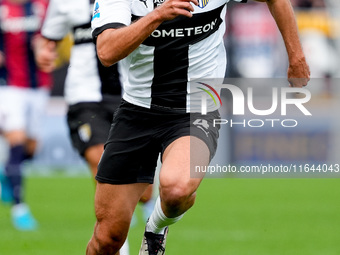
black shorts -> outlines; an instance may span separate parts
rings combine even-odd
[[[67,121],[69,129],[71,141],[73,146],[77,149],[80,155],[84,156],[85,151],[90,147],[100,144],[104,144],[107,140],[109,132],[113,117],[115,111],[119,105],[121,98],[120,96],[116,96],[118,97],[109,101],[80,103],[70,106],[67,115]]]
[[[159,153],[163,153],[166,148],[175,140],[184,136],[196,136],[205,142],[209,148],[210,152],[210,160],[216,152],[219,126],[213,127],[212,123],[213,119],[221,119],[218,111],[213,112],[206,115],[183,113],[171,113],[160,110],[150,109],[145,108],[134,105],[123,100],[115,115],[110,131],[108,140],[105,145],[105,149],[98,167],[98,172],[96,178],[99,182],[114,184],[147,183],[153,183],[154,175]],[[203,130],[197,126],[203,119],[210,123],[208,130]]]

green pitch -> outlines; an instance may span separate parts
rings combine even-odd
[[[272,255],[285,254],[332,255],[340,254],[340,179],[205,179],[198,192],[197,203],[184,217],[181,222],[170,228],[166,255],[205,255],[209,254],[222,255]],[[94,222],[93,200],[94,194],[94,184],[90,178],[32,178],[27,179],[27,200],[40,225],[39,230],[32,232],[17,232],[10,223],[9,205],[0,205],[0,255],[81,255],[85,254],[85,247],[92,233]],[[137,255],[144,229],[140,209],[137,208],[138,225],[130,230],[129,238],[131,255]]]

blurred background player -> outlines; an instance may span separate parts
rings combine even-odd
[[[120,103],[121,93],[121,88],[117,64],[108,68],[104,68],[97,59],[94,45],[93,45],[89,29],[91,16],[90,15],[91,9],[89,0],[78,0],[71,3],[64,1],[55,1],[51,0],[49,6],[45,21],[42,30],[43,37],[39,42],[37,61],[42,70],[49,72],[53,71],[55,66],[54,62],[57,57],[57,44],[71,31],[73,36],[74,44],[71,51],[71,58],[65,82],[64,96],[66,101],[69,106],[67,118],[72,144],[87,161],[93,175],[96,174],[98,162],[103,150],[103,144],[106,140],[108,132],[114,111]],[[78,13],[72,17],[71,13]]]
[[[27,159],[32,158],[35,152],[40,131],[41,122],[41,117],[48,99],[51,86],[52,80],[49,74],[38,70],[34,57],[34,46],[39,37],[39,33],[48,2],[44,0],[1,0],[0,5],[0,113],[1,118],[0,127],[8,145],[8,156],[1,179],[2,198],[8,202],[13,202],[13,206],[11,211],[13,224],[18,230],[33,230],[37,227],[37,223],[30,211],[28,205],[23,202],[23,182],[22,163]]]
[[[97,172],[97,166],[104,149],[104,143],[106,142],[114,112],[120,103],[122,91],[117,63],[107,68],[101,65],[96,53],[95,46],[92,41],[91,28],[91,14],[93,1],[87,0],[79,0],[70,2],[59,0],[51,0],[48,9],[42,31],[43,38],[39,42],[39,49],[37,55],[37,62],[42,69],[50,73],[54,68],[54,62],[57,56],[56,51],[59,42],[71,31],[74,42],[71,52],[70,64],[66,78],[64,91],[65,99],[69,107],[67,115],[67,121],[73,146],[77,149],[80,154],[85,158],[91,170],[93,177]],[[152,195],[152,186],[144,194],[141,200],[145,205],[145,217],[148,217],[153,208],[153,202],[148,203]],[[121,254],[128,254],[128,249],[125,244],[121,250]]]

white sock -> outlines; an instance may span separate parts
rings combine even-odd
[[[174,218],[170,218],[166,217],[161,207],[160,197],[158,195],[158,197],[155,204],[154,209],[152,213],[146,226],[146,230],[147,232],[151,232],[157,234],[164,234],[165,227],[175,223],[180,220],[183,216],[184,214],[181,215]]]

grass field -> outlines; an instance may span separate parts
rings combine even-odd
[[[205,255],[209,254],[222,255],[274,255],[278,254],[301,255],[335,255],[340,254],[340,179],[206,179],[202,184],[198,192],[198,197],[196,205],[184,217],[181,222],[170,228],[166,255],[180,255],[184,254]],[[10,209],[8,205],[0,205],[0,255],[77,255],[85,254],[85,247],[92,233],[94,222],[93,202],[94,186],[90,178],[68,178],[64,177],[52,178],[29,177],[27,181],[27,200],[40,225],[39,230],[32,232],[19,232],[14,230],[9,220],[10,216]],[[139,249],[144,227],[141,217],[140,207],[136,213],[140,223],[129,232],[130,250],[131,255],[137,255]]]

